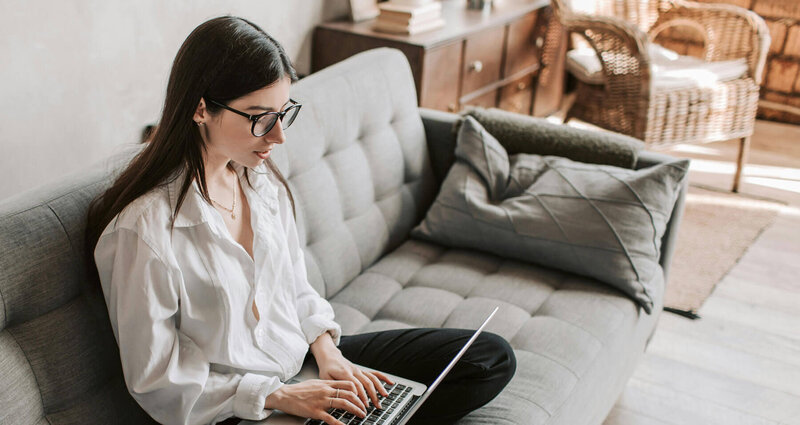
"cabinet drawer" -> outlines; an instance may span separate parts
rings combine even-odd
[[[484,108],[492,108],[496,106],[498,90],[492,90],[492,91],[474,98],[462,104],[462,108],[469,106],[476,106]]]
[[[545,39],[537,34],[536,28],[538,13],[534,12],[529,14],[518,20],[509,24],[506,50],[504,73],[504,77],[508,77],[524,70],[529,69],[538,65],[540,50],[543,46]]]
[[[459,91],[459,65],[461,57],[462,44],[460,41],[431,50],[424,53],[422,77],[420,91],[420,106],[435,109],[456,112],[457,108]]]
[[[534,74],[530,74],[512,82],[500,89],[500,99],[498,103],[498,108],[517,113],[529,115],[531,112],[533,93]]]
[[[462,72],[463,78],[461,95],[464,96],[495,81],[499,80],[502,62],[502,52],[505,33],[505,26],[500,26],[482,31],[471,36],[465,40],[464,59]]]

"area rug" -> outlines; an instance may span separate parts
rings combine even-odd
[[[707,187],[691,185],[687,194],[684,216],[680,225],[675,253],[671,265],[665,297],[666,310],[696,318],[696,313],[711,294],[715,286],[738,261],[763,230],[772,223],[783,204],[775,201],[727,192]]]

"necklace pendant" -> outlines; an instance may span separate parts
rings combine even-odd
[[[232,211],[231,216],[231,218],[235,220],[236,218],[235,212],[234,214]]]

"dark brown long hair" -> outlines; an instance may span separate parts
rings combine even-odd
[[[167,87],[162,115],[151,140],[104,193],[92,201],[89,208],[86,235],[87,258],[91,275],[96,276],[93,252],[99,238],[105,228],[127,205],[159,185],[170,183],[186,170],[172,219],[176,216],[193,181],[197,179],[203,198],[211,204],[206,184],[203,158],[206,146],[192,117],[202,97],[226,103],[287,77],[293,82],[297,80],[296,71],[281,45],[255,24],[242,18],[223,16],[205,22],[194,29],[181,46],[174,60]],[[293,197],[286,181],[270,158],[265,163],[285,187],[294,212],[295,206]],[[206,109],[212,114],[219,112],[220,108],[207,102]],[[250,184],[249,173],[245,177]]]

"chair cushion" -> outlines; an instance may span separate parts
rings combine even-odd
[[[514,423],[518,424],[577,423],[573,420],[548,421],[548,417],[579,413],[587,417],[589,411],[597,410],[596,415],[602,418],[625,383],[653,328],[657,315],[641,315],[635,304],[621,293],[594,280],[474,250],[449,248],[422,240],[409,239],[396,250],[384,257],[331,298],[331,302],[345,334],[414,327],[445,327],[475,329],[496,305],[501,308],[486,329],[505,338],[515,350],[518,364],[517,373],[504,391],[487,406],[474,412],[459,424]],[[659,309],[663,291],[663,276],[657,272],[651,285]],[[584,394],[586,384],[591,391]]]
[[[746,75],[748,68],[744,58],[724,61],[709,62],[690,56],[684,56],[651,42],[648,46],[652,69],[652,81],[654,89],[665,90],[687,89],[712,86],[718,82],[734,80]],[[596,54],[595,50],[588,46],[568,51],[566,64],[567,70],[580,80],[588,84],[604,84],[604,76],[601,63]],[[607,61],[614,60],[613,53],[606,52]]]
[[[688,160],[679,159],[640,170],[576,162],[560,157],[519,154],[509,157],[499,142],[469,115],[464,121],[457,138],[456,161],[444,181],[438,196],[421,224],[413,230],[412,236],[426,239],[446,246],[472,248],[595,278],[622,291],[641,304],[649,314],[654,303],[648,285],[661,270],[658,264],[660,256],[660,241],[688,169]]]

